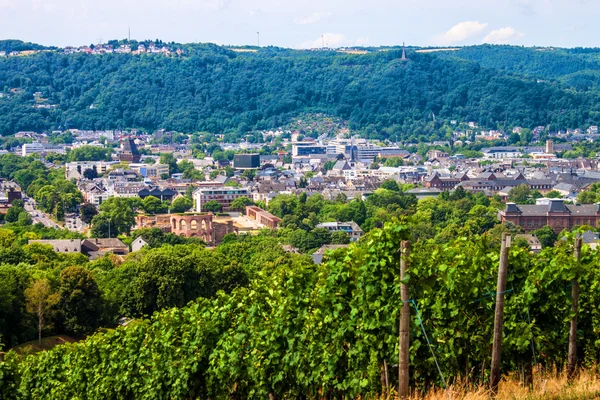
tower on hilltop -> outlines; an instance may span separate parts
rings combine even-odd
[[[405,44],[403,41],[402,50],[402,55],[400,61],[408,61],[410,60],[406,57]]]

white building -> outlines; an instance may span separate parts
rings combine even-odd
[[[358,241],[364,232],[353,220],[348,222],[327,222],[319,224],[315,227],[319,228],[323,228],[329,230],[330,232],[341,231],[345,232],[349,237],[352,242]]]
[[[232,202],[238,198],[243,197],[251,198],[252,196],[250,189],[246,187],[239,188],[231,187],[203,187],[196,190],[193,195],[196,212],[204,212],[203,207],[206,203],[213,200],[220,204],[223,208],[223,211],[228,211]]]
[[[129,165],[130,169],[138,173],[142,176],[146,178],[160,178],[164,174],[169,175],[169,166],[165,164],[153,164],[137,163],[133,163]]]
[[[42,144],[38,142],[33,142],[35,143],[28,143],[23,145],[22,148],[21,155],[24,157],[28,156],[35,153],[41,153],[45,152],[45,148]]]
[[[508,158],[520,158],[523,153],[519,148],[514,147],[510,147],[493,147],[482,149],[485,158],[501,159]]]

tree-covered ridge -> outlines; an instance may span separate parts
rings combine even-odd
[[[493,68],[508,73],[533,77],[540,79],[552,79],[581,91],[600,89],[600,50],[596,48],[576,48],[572,49],[552,48],[529,48],[517,46],[498,45],[466,46],[457,51],[443,52],[437,53],[442,57],[450,59],[458,58],[476,62],[486,68]]]
[[[398,134],[405,138],[427,134],[426,123],[436,117],[438,122],[451,119],[471,120],[491,128],[507,125],[530,127],[549,123],[561,129],[600,123],[596,93],[574,93],[550,83],[537,83],[533,78],[525,78],[481,66],[477,63],[445,58],[430,54],[409,53],[410,62],[399,61],[399,51],[376,52],[363,55],[350,55],[333,52],[307,52],[282,49],[262,49],[256,53],[236,53],[226,48],[208,45],[191,45],[186,48],[186,56],[166,57],[119,55],[92,56],[83,54],[67,55],[51,52],[31,56],[0,59],[0,87],[6,94],[0,101],[0,134],[7,135],[22,130],[64,129],[69,128],[94,129],[137,127],[152,130],[159,128],[189,132],[198,131],[244,131],[280,126],[293,116],[306,112],[321,112],[349,120],[352,128],[362,129],[367,136],[380,137]],[[57,108],[35,107],[34,92],[41,92],[47,104]]]
[[[57,49],[54,47],[49,47],[34,43],[24,42],[20,40],[12,39],[8,39],[4,40],[0,40],[0,51],[4,51],[8,53],[15,51],[19,52],[21,51],[38,50]]]

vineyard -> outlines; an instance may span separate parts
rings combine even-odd
[[[412,243],[410,255],[405,257],[405,278],[400,280],[400,243],[411,238],[410,226],[399,220],[374,230],[359,243],[331,254],[322,265],[314,265],[305,257],[286,255],[265,263],[248,286],[190,303],[187,307],[169,309],[109,333],[97,334],[78,344],[69,344],[22,359],[10,351],[0,365],[0,399],[118,399],[273,398],[368,398],[390,393],[398,384],[399,323],[402,304],[410,304],[409,382],[412,393],[464,381],[477,386],[490,381],[498,269],[500,258],[499,240],[488,235],[460,237],[442,245],[427,241]],[[579,288],[577,335],[578,366],[595,365],[600,361],[600,317],[597,306],[600,300],[600,253],[584,245],[578,258],[574,256],[575,238],[568,233],[554,246],[534,255],[516,242],[509,248],[504,307],[501,373],[520,375],[526,383],[534,365],[565,370],[568,363],[569,331],[572,318],[572,285]],[[401,301],[401,284],[407,285],[408,302]]]

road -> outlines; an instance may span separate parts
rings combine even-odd
[[[69,214],[65,216],[65,228],[75,232],[83,232],[84,228],[84,224],[83,223],[77,214]]]
[[[31,216],[34,224],[36,223],[40,223],[48,227],[57,228],[61,228],[59,226],[40,210],[36,209],[35,202],[31,199],[25,199],[25,209]]]

